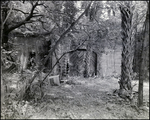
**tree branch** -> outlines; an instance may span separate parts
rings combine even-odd
[[[78,50],[79,48],[80,47],[81,47],[86,40],[84,40],[76,49],[68,51],[69,52],[64,52],[60,58],[59,59],[58,58],[56,62],[49,73],[48,73],[40,83],[40,87],[41,85],[45,79],[49,76],[55,67],[59,62],[65,54],[74,52]],[[44,68],[40,70],[35,73],[35,74],[30,81],[28,86],[26,87],[26,91],[29,89],[32,83],[38,74],[44,70]]]
[[[45,31],[49,32],[49,30],[48,30],[44,27],[44,23],[47,23],[45,22],[40,19],[38,20],[41,22],[42,26]]]
[[[58,40],[57,40],[55,44],[52,48],[47,56],[44,61],[44,65],[46,63],[51,54],[55,49],[60,42],[65,36],[72,28],[81,18],[90,7],[92,2],[90,2],[88,6],[85,10],[75,21],[76,22],[73,22],[67,30],[63,33],[61,35]]]
[[[27,13],[19,9],[13,8],[12,9],[12,10],[18,11],[24,14],[30,14],[28,13]],[[3,7],[0,9],[6,9],[10,10],[11,9],[7,7]]]
[[[2,24],[3,24],[3,27],[4,25],[7,20],[9,16],[12,11],[12,5],[10,9],[10,10],[6,18]]]
[[[41,14],[37,15],[33,15],[32,17],[40,17],[45,15],[39,15]]]
[[[59,62],[65,54],[72,53],[78,50],[83,44],[86,40],[85,39],[82,43],[73,50],[68,51],[63,53],[59,59],[57,59],[56,63],[54,65],[51,70],[45,77],[41,82],[42,85],[42,83],[51,73],[55,67]]]
[[[16,25],[13,26],[8,29],[7,32],[8,33],[17,28],[25,24],[25,22],[30,20],[33,16],[33,12],[38,4],[38,2],[36,2],[33,6],[30,13],[25,19],[26,20],[24,20]]]
[[[44,36],[48,35],[52,33],[56,26],[54,26],[51,31],[46,32],[41,34],[42,35],[46,35]]]

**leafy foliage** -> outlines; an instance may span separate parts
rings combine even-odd
[[[128,59],[130,56],[129,52],[134,50],[134,41],[137,41],[136,36],[136,32],[141,33],[141,29],[145,20],[146,12],[145,2],[140,1],[133,1],[131,5],[131,12],[126,11],[126,2],[114,1],[46,1],[2,1],[1,10],[2,15],[1,20],[1,40],[3,44],[1,62],[2,60],[2,68],[3,74],[5,70],[8,72],[15,68],[19,68],[20,64],[19,60],[20,54],[17,53],[15,45],[21,48],[24,53],[31,52],[30,49],[36,49],[36,64],[32,66],[39,69],[34,69],[28,78],[20,82],[20,87],[21,91],[19,92],[21,95],[26,94],[28,87],[31,88],[28,95],[38,100],[42,95],[39,86],[42,84],[37,82],[38,86],[33,84],[34,79],[44,80],[50,75],[54,74],[59,74],[60,76],[64,76],[69,73],[70,69],[70,75],[76,74],[77,75],[83,75],[84,72],[87,77],[92,75],[93,66],[98,69],[94,71],[100,71],[101,61],[101,56],[104,51],[106,47],[115,50],[117,45],[119,46],[122,44],[121,31],[121,26],[123,31],[122,33],[123,37],[123,48],[130,48],[126,51],[123,51],[124,56],[127,55],[124,60],[129,66],[127,66],[131,68],[132,64],[132,59]],[[16,39],[21,41],[23,37],[25,47],[15,42]],[[38,73],[39,74],[43,72],[48,74],[41,78],[37,78]],[[26,44],[27,40],[34,44],[35,47],[29,49],[29,43]],[[130,70],[128,70],[124,73],[128,75],[123,78],[125,79],[130,77]],[[120,12],[119,6],[125,9]],[[130,37],[132,41],[130,42],[126,37]],[[130,14],[132,18],[127,18]],[[25,54],[27,59],[29,54]],[[22,34],[22,38],[18,36]],[[25,70],[22,74],[26,74]],[[37,44],[35,45],[35,38]],[[128,60],[131,64],[128,64]],[[20,69],[18,69],[18,70],[20,74]],[[31,59],[29,59],[28,64]],[[19,96],[22,98],[24,96]],[[131,42],[132,48],[130,45]],[[121,67],[125,68],[124,66]]]

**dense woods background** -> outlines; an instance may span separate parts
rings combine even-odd
[[[65,81],[69,81],[69,77],[81,77],[85,79],[94,78],[96,77],[102,79],[109,73],[107,69],[111,69],[114,76],[117,77],[119,88],[113,91],[120,97],[126,100],[133,101],[135,95],[138,94],[138,101],[136,104],[137,107],[141,107],[144,105],[143,100],[143,82],[149,82],[149,6],[149,1],[71,1],[18,1],[1,1],[1,71],[2,75],[1,80],[1,106],[5,102],[9,95],[10,97],[13,90],[14,97],[10,99],[14,99],[18,101],[34,99],[36,102],[44,97],[45,93],[43,90],[50,80],[52,86],[55,85],[61,86],[59,85]],[[108,62],[105,71],[102,65],[102,59],[104,54],[111,54],[112,56],[110,60],[113,67],[108,68]],[[118,70],[116,66],[116,58],[118,49],[122,52],[119,73],[116,74]],[[134,85],[131,81],[139,81],[137,93],[133,92]],[[8,76],[11,76],[16,74],[16,80],[8,79]],[[17,88],[11,88],[11,85],[16,82]],[[106,49],[112,50],[110,52]]]

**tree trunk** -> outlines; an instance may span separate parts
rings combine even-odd
[[[4,97],[5,99],[5,88],[3,83],[3,79],[1,79],[1,109],[3,105],[3,102],[5,101]]]
[[[98,63],[97,58],[97,54],[95,52],[95,62],[94,66],[95,70],[94,69],[95,75],[96,77],[97,75],[97,65]]]
[[[87,49],[86,54],[85,58],[86,56],[85,61],[85,72],[84,77],[87,77],[85,78],[90,77],[90,69],[91,55],[91,48],[89,44],[87,44]]]
[[[138,99],[138,105],[140,108],[143,104],[143,80],[147,80],[148,82],[149,78],[149,10],[147,10],[147,14],[144,26],[145,28],[144,41],[143,39],[142,45],[142,49],[141,56],[142,56],[140,60],[139,75],[139,86],[138,90],[139,94]],[[148,5],[149,7],[149,2]]]
[[[28,46],[26,41],[25,40],[24,47],[22,47],[20,59],[20,71],[22,74],[24,70],[26,70],[28,62],[29,55],[28,50]]]
[[[116,52],[114,47],[113,54],[113,58],[114,70],[113,72],[116,73],[116,68],[115,65],[116,67],[115,58],[115,54]]]
[[[133,57],[133,51],[134,43],[133,45],[134,40],[132,39],[131,38],[131,33],[132,17],[132,11],[130,6],[130,2],[127,2],[126,7],[121,6],[120,8],[122,20],[121,26],[122,28],[122,43],[123,49],[122,53],[121,70],[121,80],[119,82],[120,86],[119,95],[120,97],[127,98],[131,99],[132,97],[132,82],[131,84],[133,71],[132,69]]]
[[[2,41],[3,46],[5,42],[6,45],[8,42],[8,37],[9,33],[7,33],[7,27],[8,27],[5,23],[3,30]]]
[[[139,44],[138,43],[139,42],[139,36],[138,33],[136,32],[136,34],[135,34],[135,46],[134,46],[135,51],[134,50],[133,71],[137,73],[139,72],[139,69],[138,69],[138,61],[139,61],[139,50],[140,50],[138,46]],[[137,30],[136,30],[137,31]]]
[[[1,9],[1,41],[4,48],[4,49],[8,49],[8,44],[7,46],[8,40],[8,38],[9,32],[7,32],[8,28],[7,22],[4,23],[5,20],[7,16],[8,12],[8,10],[7,9],[3,9],[2,11]],[[7,4],[6,5],[7,7]]]

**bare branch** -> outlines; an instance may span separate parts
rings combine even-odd
[[[53,66],[51,70],[44,78],[40,83],[40,87],[41,85],[45,79],[49,76],[55,67],[59,62],[65,54],[74,52],[78,50],[79,48],[80,47],[81,47],[86,40],[84,40],[76,49],[68,51],[68,52],[63,53],[61,57],[58,59],[57,60],[55,64]],[[38,74],[44,70],[44,68],[40,70],[35,73],[35,74],[31,79],[29,83],[29,87],[28,85],[26,88],[27,91],[30,87],[32,83]]]
[[[84,26],[84,31],[88,36],[90,39],[90,34],[86,31],[84,25],[83,28]]]
[[[45,4],[43,3],[39,3],[41,4],[37,4],[38,6],[43,5]]]
[[[44,36],[51,34],[55,28],[57,26],[55,26],[51,29],[52,30],[47,32],[40,34],[42,35],[46,35]]]
[[[90,7],[92,2],[90,2],[88,6],[85,10],[75,21],[76,22],[73,22],[67,30],[63,33],[61,35],[57,41],[56,41],[55,45],[54,45],[45,59],[44,63],[46,63],[48,59],[51,54],[55,49],[59,43],[65,36],[72,28],[81,18]]]
[[[28,22],[33,16],[33,12],[38,4],[38,2],[36,2],[33,6],[29,15],[22,21],[16,25],[13,26],[8,29],[7,32],[8,33],[17,28],[25,24],[27,20]]]
[[[22,14],[30,14],[19,9],[13,8],[11,9],[17,11],[24,13]],[[6,7],[1,7],[2,9],[6,9],[10,10],[10,8]]]
[[[58,23],[52,18],[50,18],[57,26],[60,30],[60,27]]]
[[[42,26],[45,31],[50,32],[44,27],[44,23],[47,23],[45,22],[40,19],[38,20],[41,22]]]
[[[32,17],[40,17],[45,15],[39,15],[41,14],[37,15],[33,15]]]
[[[13,10],[21,12],[24,14],[30,14],[28,13],[27,13],[19,9],[13,8]]]
[[[63,53],[59,59],[57,59],[56,63],[54,65],[51,70],[45,77],[41,82],[40,84],[42,84],[42,83],[51,73],[55,67],[63,57],[65,54],[72,53],[78,50],[83,44],[86,40],[85,39],[82,43],[73,50],[68,51]]]
[[[12,5],[10,9],[10,10],[6,18],[3,23],[3,25],[4,25],[10,15],[10,14],[12,11]]]

